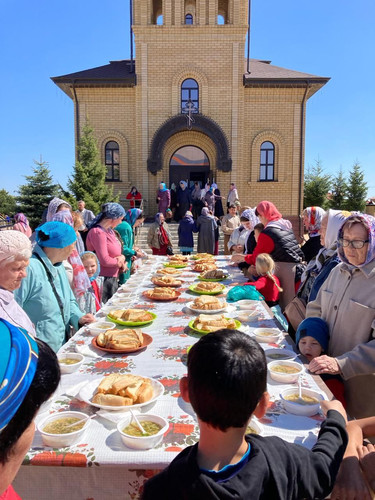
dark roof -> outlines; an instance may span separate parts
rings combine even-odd
[[[85,86],[92,87],[106,87],[110,86],[123,87],[132,87],[136,85],[135,62],[131,63],[131,60],[123,60],[119,61],[110,61],[109,64],[90,69],[55,77],[51,77],[52,81],[62,89],[69,97],[73,98],[72,85],[79,87]]]

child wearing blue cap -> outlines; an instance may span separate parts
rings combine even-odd
[[[323,354],[327,351],[329,342],[329,328],[327,323],[322,319],[318,317],[310,317],[303,320],[298,327],[296,334],[296,343],[300,353],[306,357],[310,363],[313,359]],[[344,395],[344,387],[342,379],[340,375],[320,375],[335,397],[346,407],[346,403]]]

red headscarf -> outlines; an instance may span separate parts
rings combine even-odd
[[[282,218],[282,214],[278,211],[276,207],[272,202],[266,201],[262,201],[257,205],[256,210],[256,214],[265,217],[268,221],[269,222],[278,220]]]

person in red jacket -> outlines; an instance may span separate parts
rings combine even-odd
[[[130,200],[130,208],[139,208],[141,204],[142,196],[135,186],[132,186],[132,187],[129,193],[127,194],[126,199],[129,200]]]
[[[278,277],[273,274],[275,269],[275,263],[270,255],[264,253],[257,256],[256,261],[256,271],[259,277],[256,281],[245,283],[245,285],[255,286],[255,287],[264,297],[265,301],[269,307],[272,307],[278,305],[280,292],[284,291],[283,290],[280,285],[280,281]]]

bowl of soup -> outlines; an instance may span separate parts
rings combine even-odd
[[[282,391],[280,396],[284,407],[287,412],[297,415],[304,416],[310,416],[314,415],[318,413],[320,409],[320,402],[324,399],[322,395],[315,391],[308,389],[302,388],[301,393],[301,400],[299,397],[298,388],[292,388]]]
[[[88,330],[91,335],[96,337],[97,336],[101,333],[103,333],[107,331],[115,328],[115,323],[107,321],[97,321],[99,322],[94,322],[87,325],[86,326]]]
[[[64,412],[58,412],[48,416],[39,422],[37,428],[41,435],[44,444],[56,448],[69,446],[79,441],[84,433],[91,423],[89,416],[81,412],[71,411],[66,411]]]
[[[281,332],[279,329],[275,328],[255,328],[253,332],[255,336],[257,341],[260,343],[274,343],[279,341]]]
[[[268,368],[271,378],[275,381],[281,383],[287,383],[289,384],[297,382],[299,377],[302,373],[304,369],[302,364],[293,361],[283,360],[277,360],[269,363]]]
[[[160,444],[166,431],[169,429],[169,423],[164,418],[156,415],[148,414],[138,414],[137,418],[146,432],[144,436],[138,427],[131,414],[129,413],[117,424],[117,428],[123,443],[129,448],[141,450],[144,450],[153,448]]]
[[[77,353],[72,353],[68,352],[64,353],[58,355],[58,359],[60,370],[62,374],[72,373],[77,370],[84,360],[84,355]]]
[[[263,427],[255,416],[252,416],[247,426],[245,434],[252,434],[261,435],[263,431]]]
[[[257,301],[247,299],[243,299],[236,302],[235,305],[238,306],[239,309],[249,311],[249,312],[252,311],[257,310],[257,304],[259,304],[259,302]]]

